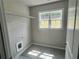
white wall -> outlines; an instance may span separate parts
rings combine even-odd
[[[48,4],[37,6],[31,7],[30,10],[30,12],[31,10],[30,15],[36,17],[35,19],[32,19],[32,26],[31,24],[32,28],[32,39],[33,43],[37,43],[51,46],[55,46],[60,48],[64,48],[64,46],[63,46],[66,41],[66,28],[67,14],[67,1],[63,1],[65,2],[59,2]],[[39,16],[38,16],[40,11],[45,11],[52,10],[61,9],[64,8],[63,12],[64,10],[63,15],[63,20],[62,18],[63,26],[65,26],[61,29],[40,29],[39,26]]]
[[[7,25],[9,37],[9,41],[10,45],[11,54],[13,58],[19,53],[23,50],[29,47],[27,46],[30,45],[30,40],[31,42],[30,35],[30,19],[26,18],[13,15],[8,15],[7,12],[11,12],[11,13],[25,16],[29,16],[29,7],[23,4],[16,2],[14,1],[16,0],[4,0],[4,5],[5,9],[4,7],[6,15],[6,17],[5,15],[6,19]],[[18,43],[19,41],[23,41],[23,49],[19,52],[17,52],[16,45],[17,41]]]

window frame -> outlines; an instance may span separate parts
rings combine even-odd
[[[63,27],[63,23],[64,19],[63,21],[64,17],[63,14],[64,16],[64,8],[59,8],[61,9],[57,9],[51,10],[41,11],[38,13],[39,17],[38,16],[39,20],[39,29],[45,29],[43,30],[48,29],[62,29]],[[51,12],[55,11],[59,11],[57,10],[62,10],[62,14],[61,23],[61,25],[62,23],[61,28],[51,28],[51,23],[52,19],[51,21],[51,16],[50,16]],[[49,13],[49,17],[48,24],[49,22],[48,27],[49,28],[40,28],[40,13],[46,13],[49,12],[50,14]]]

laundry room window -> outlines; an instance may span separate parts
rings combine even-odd
[[[62,12],[63,14],[62,10],[63,12],[62,8],[61,10],[50,11],[46,12],[40,12],[39,15],[39,27],[42,28],[52,28],[50,29],[54,28],[52,29],[57,28],[62,28]]]

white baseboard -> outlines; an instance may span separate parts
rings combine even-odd
[[[65,50],[65,48],[55,46],[43,44],[33,43],[31,44],[38,45],[46,47],[54,48],[58,49]]]

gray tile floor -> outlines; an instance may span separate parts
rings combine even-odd
[[[33,45],[23,53],[19,58],[20,59],[65,59],[65,51],[64,50],[54,49],[46,47],[44,47],[36,45]]]

